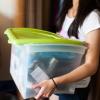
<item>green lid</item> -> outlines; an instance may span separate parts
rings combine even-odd
[[[82,42],[78,40],[65,39],[61,37],[56,34],[51,32],[38,29],[28,28],[8,28],[4,33],[7,35],[8,39],[8,43],[20,45],[25,44],[69,44],[80,45],[84,45],[84,42]]]

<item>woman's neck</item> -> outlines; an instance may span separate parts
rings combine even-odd
[[[73,4],[72,9],[77,11],[79,3],[79,0],[73,0]]]
[[[73,0],[73,5],[71,9],[69,9],[68,14],[69,17],[75,17],[77,13],[78,6],[79,2],[79,0]]]

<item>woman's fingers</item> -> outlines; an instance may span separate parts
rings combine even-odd
[[[37,99],[41,98],[43,96],[45,88],[43,87],[42,87],[39,92],[35,97]]]
[[[52,90],[47,92],[43,94],[43,96],[48,98],[49,97],[54,93],[55,89],[53,88]]]
[[[39,91],[35,97],[37,100],[38,100],[43,97],[50,97],[53,93],[55,89],[55,87],[52,81],[53,80],[45,80],[37,84],[33,84],[32,86],[34,90],[35,89],[38,88],[39,90]]]

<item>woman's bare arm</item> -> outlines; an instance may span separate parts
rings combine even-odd
[[[100,44],[99,45],[100,35],[100,30],[98,29],[93,31],[89,32],[91,33],[86,33],[88,34],[87,37],[86,41],[88,44],[88,48],[85,58],[85,63],[81,65],[77,68],[71,72],[68,73],[64,75],[53,78],[55,82],[57,85],[62,84],[66,84],[78,81],[83,79],[84,78],[85,78],[92,75],[97,71],[99,58]],[[35,98],[38,99],[44,96],[45,97],[49,97],[54,91],[55,85],[53,81],[51,80],[53,79],[48,79],[50,80],[45,80],[37,84],[33,84],[33,89],[36,88],[40,88],[40,90],[38,94],[37,94]]]
[[[97,71],[99,59],[100,46],[99,42],[100,44],[100,29],[99,29],[92,31],[88,33],[87,34],[86,42],[88,43],[88,49],[86,55],[84,64],[81,65],[77,68],[71,72],[67,74],[63,75],[59,77],[55,77],[54,79],[56,83],[56,84],[60,84],[69,83],[81,80],[82,79],[92,75]]]

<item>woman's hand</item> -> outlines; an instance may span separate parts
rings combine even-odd
[[[43,97],[50,97],[53,93],[55,90],[55,85],[52,79],[48,79],[50,80],[45,80],[39,83],[35,84],[32,85],[33,90],[34,89],[36,88],[40,88],[40,89],[39,93],[35,96],[35,99],[39,99]]]

